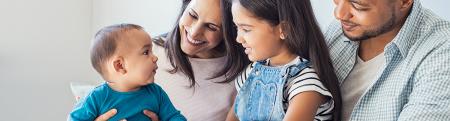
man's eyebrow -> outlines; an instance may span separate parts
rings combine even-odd
[[[366,6],[369,4],[361,0],[349,0],[350,2],[355,3],[361,5]]]

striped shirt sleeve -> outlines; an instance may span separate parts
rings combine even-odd
[[[243,85],[251,71],[253,69],[254,63],[252,63],[248,65],[244,71],[243,70],[239,76],[237,76],[237,78],[235,80],[235,86],[238,93],[239,91]]]
[[[300,93],[310,91],[314,91],[320,93],[320,94],[325,96],[332,97],[331,94],[327,88],[323,85],[314,69],[311,67],[307,67],[300,71],[300,73],[293,77],[289,79],[286,83],[284,91],[284,98],[288,101],[289,101],[295,96]]]

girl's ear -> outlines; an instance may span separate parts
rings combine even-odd
[[[287,27],[285,22],[280,22],[278,26],[277,24],[277,26],[279,30],[280,39],[284,40],[285,38],[286,40],[286,31]]]
[[[122,74],[126,74],[127,72],[126,68],[125,70],[125,65],[124,65],[125,63],[123,57],[119,56],[120,57],[115,57],[113,60],[113,67],[115,72]]]

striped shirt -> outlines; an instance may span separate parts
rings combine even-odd
[[[295,96],[303,92],[310,91],[314,91],[319,93],[325,96],[330,98],[326,103],[320,105],[320,106],[316,113],[315,119],[320,121],[325,120],[331,120],[332,116],[332,111],[334,107],[334,102],[331,100],[332,96],[328,89],[321,83],[317,74],[314,69],[310,65],[302,70],[296,75],[292,77],[287,80],[283,90],[283,106],[285,113],[289,105],[289,101]],[[241,75],[236,78],[235,83],[236,88],[238,92],[244,84],[253,68],[255,63],[251,63],[241,74]],[[278,67],[281,68],[299,63],[303,62],[308,60],[298,57],[287,64]],[[269,65],[270,60],[264,65]]]
[[[384,53],[386,64],[381,69],[381,71],[365,91],[354,107],[350,117],[350,121],[450,121],[450,22],[439,17],[429,10],[422,7],[420,0],[414,0],[412,9],[401,29],[394,39],[384,47]],[[357,53],[359,47],[359,43],[355,41],[351,41],[343,35],[342,28],[338,22],[334,22],[329,28],[325,34],[331,57],[338,79],[341,83],[347,77],[354,66]]]

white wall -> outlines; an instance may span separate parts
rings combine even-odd
[[[148,33],[152,36],[167,32],[170,30],[175,22],[177,15],[178,15],[182,0],[93,0],[93,24],[92,28],[94,33],[104,26],[121,23],[132,23],[140,25],[144,27]]]
[[[92,4],[91,0],[0,0],[0,104],[0,120],[5,121],[61,121],[66,120],[66,116],[72,108],[74,101],[69,86],[69,81],[88,80],[97,78],[89,64],[88,49],[90,44],[89,40],[91,33]]]

